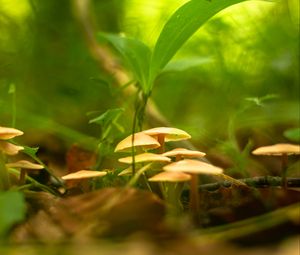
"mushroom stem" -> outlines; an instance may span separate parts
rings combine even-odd
[[[25,180],[27,172],[26,169],[22,169],[20,170],[19,185],[21,185],[25,184]]]
[[[287,178],[286,174],[288,162],[288,154],[284,153],[281,158],[281,162],[282,178],[282,187],[285,189],[287,189]]]
[[[176,162],[181,160],[182,158],[182,156],[180,155],[176,155],[175,160]]]
[[[161,153],[164,153],[165,151],[165,134],[158,134],[157,136],[157,140],[160,144],[161,145],[159,149],[160,154]]]
[[[198,224],[199,222],[199,211],[200,213],[199,206],[199,201],[198,182],[198,176],[195,174],[191,174],[190,189],[190,207],[192,219],[195,224]]]

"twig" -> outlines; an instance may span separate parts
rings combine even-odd
[[[239,181],[244,183],[248,186],[251,187],[259,188],[272,187],[282,186],[282,178],[277,176],[258,176],[260,177],[255,177],[249,178],[239,179]],[[228,188],[232,186],[232,182],[225,180],[225,181],[206,184],[200,185],[199,188],[201,190],[211,191],[215,191],[220,188],[224,187]],[[300,178],[287,178],[287,187],[290,188],[300,187]],[[183,193],[183,195],[188,193],[190,191],[186,190]]]

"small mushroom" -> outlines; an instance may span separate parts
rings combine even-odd
[[[135,173],[134,173],[133,177],[129,183],[127,184],[131,186],[135,184],[141,175],[145,178],[145,185],[147,185],[150,191],[151,190],[152,190],[147,180],[145,173],[152,165],[152,163],[157,162],[170,162],[171,160],[170,158],[152,153],[141,153],[143,154],[136,155],[134,158],[135,163],[148,163],[141,168]],[[120,162],[127,164],[132,164],[133,162],[133,158],[131,155],[130,157],[120,158],[119,161]],[[132,167],[131,169],[131,170],[133,174]]]
[[[125,151],[130,152],[132,151],[132,147],[134,147],[146,149],[152,149],[160,147],[160,143],[150,136],[147,135],[143,133],[136,133],[133,135],[131,135],[127,137],[117,144],[116,149],[115,147],[115,152]]]
[[[5,154],[10,155],[10,156],[18,154],[19,151],[24,150],[24,147],[15,145],[11,143],[4,141],[0,140],[0,151],[1,151]]]
[[[164,171],[166,172],[161,172],[155,175],[148,179],[149,181],[154,182],[183,182],[188,181],[191,179],[191,175],[183,173],[184,172],[174,172]]]
[[[22,160],[15,162],[11,163],[7,163],[6,166],[6,167],[15,168],[19,168],[20,170],[20,177],[19,182],[21,185],[25,183],[25,181],[26,175],[28,171],[39,171],[42,169],[44,169],[44,166],[39,164],[33,163],[26,160]]]
[[[278,144],[267,146],[260,147],[251,152],[253,153],[251,154],[257,155],[278,156],[282,157],[281,158],[282,181],[282,187],[287,188],[286,172],[288,163],[288,156],[291,155],[299,155],[300,153],[300,146],[298,145],[281,143],[279,144]]]
[[[19,130],[14,128],[4,127],[0,126],[0,140],[8,140],[13,138],[17,136],[23,135],[23,132]]]
[[[154,128],[142,131],[143,133],[153,137],[157,138],[157,140],[160,144],[161,145],[160,149],[160,153],[163,153],[164,151],[164,146],[165,142],[173,141],[177,141],[184,140],[192,138],[191,137],[188,133],[182,130],[176,128],[166,127],[158,127]]]
[[[148,179],[148,181],[153,182],[158,182],[165,200],[170,206],[170,214],[173,215],[178,215],[182,212],[183,208],[181,201],[181,195],[183,187],[183,183],[187,181],[190,181],[191,177],[191,175],[183,173],[184,172],[169,172],[165,171],[157,174]],[[169,183],[166,186],[165,183]]]
[[[169,157],[175,157],[177,162],[183,158],[196,158],[203,157],[207,154],[206,153],[198,151],[190,150],[183,148],[177,148],[170,151],[166,152],[161,155]]]
[[[74,172],[61,177],[65,182],[66,180],[66,184],[68,188],[71,188],[77,185],[78,185],[86,180],[93,178],[106,176],[105,175],[108,173],[104,171],[83,170],[79,170],[81,171]]]
[[[167,171],[178,172],[183,172],[191,175],[190,188],[190,206],[192,215],[195,222],[198,223],[199,219],[199,203],[198,180],[198,174],[202,174],[215,175],[221,174],[224,170],[220,168],[197,160],[187,159],[185,159],[180,161],[169,164],[163,167],[163,170]]]

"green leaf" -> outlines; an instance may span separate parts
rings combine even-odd
[[[151,85],[155,78],[187,40],[209,19],[215,15],[215,14],[229,6],[245,1],[246,0],[214,0],[210,1],[204,0],[191,0],[179,8],[166,23],[156,43],[151,61],[150,82]]]
[[[90,120],[89,123],[96,123],[100,125],[103,128],[107,127],[109,125],[119,117],[124,111],[124,109],[122,108],[117,108],[113,109],[110,109],[105,112],[99,116],[96,117]]]
[[[22,152],[28,155],[33,158],[35,158],[37,153],[39,149],[39,147],[34,147],[22,146],[24,147],[24,151],[23,149]]]
[[[22,193],[14,191],[10,191],[6,192],[0,192],[0,209],[1,207],[0,214],[0,236],[4,236],[7,232],[14,224],[19,222],[23,220],[25,218],[26,208],[25,201]]]
[[[208,63],[212,61],[212,58],[208,57],[195,57],[191,58],[187,58],[169,62],[162,71],[163,72],[176,72],[181,71],[179,72],[185,71],[189,69],[197,67],[204,64]]]
[[[104,39],[111,43],[118,52],[122,55],[124,59],[127,63],[133,74],[141,87],[141,89],[145,92],[147,91],[150,59],[151,55],[151,51],[148,46],[136,39],[118,35],[106,33],[99,33],[99,39]]]
[[[300,140],[300,128],[291,128],[293,129],[289,129],[284,132],[284,135],[285,137],[293,142],[298,142],[299,144]]]

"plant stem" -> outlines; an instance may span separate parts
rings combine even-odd
[[[19,185],[21,185],[25,184],[25,180],[26,174],[27,173],[26,169],[22,169],[20,170]]]
[[[34,179],[30,177],[28,175],[24,178],[26,179],[31,183],[30,185],[31,187],[35,187],[40,189],[46,192],[48,192],[56,196],[60,195],[60,193],[47,186],[40,183]],[[15,176],[19,176],[20,174],[21,173],[17,170],[13,168],[8,168],[8,172],[9,172],[15,175]],[[20,187],[28,187],[30,186],[24,185]]]
[[[165,151],[165,135],[163,134],[158,134],[157,137],[157,139],[160,144],[159,153],[164,153]]]

